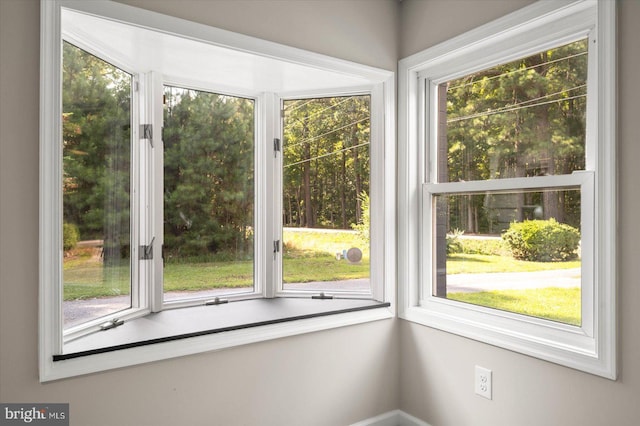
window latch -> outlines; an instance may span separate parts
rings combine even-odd
[[[322,300],[329,299],[333,299],[333,296],[331,295],[327,295],[323,292],[322,292],[318,295],[314,295],[310,298],[314,299],[318,299]]]
[[[117,327],[124,324],[124,320],[115,318],[110,321],[108,321],[100,325],[100,330],[105,331]]]
[[[216,297],[212,300],[207,301],[203,304],[205,304],[205,306],[215,305],[224,304],[230,302],[226,299],[221,299],[218,297]]]

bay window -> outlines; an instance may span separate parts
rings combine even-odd
[[[384,220],[392,220],[393,187],[383,182],[393,182],[392,73],[298,50],[106,1],[42,1],[41,198],[40,304],[41,377],[43,381],[301,333],[392,317],[393,248],[384,244],[394,237]]]

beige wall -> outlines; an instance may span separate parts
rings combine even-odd
[[[116,1],[232,31],[364,64],[395,71],[397,60],[397,20],[399,15],[396,0],[178,0],[116,0]]]
[[[70,402],[73,425],[344,425],[398,408],[398,336],[396,322],[390,320],[277,340],[218,352],[186,357],[45,384],[38,383],[37,340],[38,292],[38,159],[39,0],[0,0],[0,351],[0,402]],[[394,69],[397,57],[396,22],[397,8],[394,1],[288,2],[266,0],[251,2],[212,1],[169,1],[149,0],[127,2],[158,11],[383,68]]]
[[[37,380],[38,131],[39,2],[35,0],[0,0],[0,402],[70,402],[73,425],[217,424],[224,425],[345,425],[398,407],[435,425],[635,425],[640,417],[640,287],[637,283],[640,231],[637,221],[640,142],[634,125],[640,115],[637,78],[640,67],[640,51],[636,43],[640,38],[640,0],[622,0],[619,13],[619,76],[620,270],[621,378],[614,382],[413,324],[386,321],[316,333],[65,380],[42,385]],[[264,1],[126,0],[122,2],[358,62],[394,70],[398,58],[416,52],[523,6],[529,0],[405,0],[398,5],[393,0],[347,1]],[[487,401],[473,394],[473,366],[478,364],[494,370],[494,401]]]
[[[435,426],[459,425],[537,425],[630,426],[640,424],[640,293],[638,260],[640,256],[640,227],[637,220],[640,209],[639,181],[640,133],[637,126],[640,115],[638,80],[640,65],[640,49],[637,44],[640,39],[640,0],[624,0],[620,2],[618,31],[619,83],[619,235],[620,361],[621,371],[618,382],[614,382],[421,326],[401,321],[400,328],[401,351],[401,409],[421,418]],[[401,55],[411,54],[514,10],[528,1],[455,1],[433,0],[425,1],[403,0],[401,7]],[[492,369],[494,399],[490,402],[474,394],[473,371],[476,364]]]

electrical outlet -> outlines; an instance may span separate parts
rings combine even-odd
[[[492,399],[492,372],[491,370],[475,365],[475,393],[481,396],[490,400]]]

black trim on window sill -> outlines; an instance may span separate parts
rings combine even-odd
[[[169,310],[150,314],[144,317],[131,320],[116,328],[86,336],[65,344],[64,353],[53,356],[53,361],[60,361],[92,355],[200,336],[306,319],[386,307],[391,303],[372,300],[350,299],[321,299],[277,298],[275,299],[256,299],[224,304]]]

